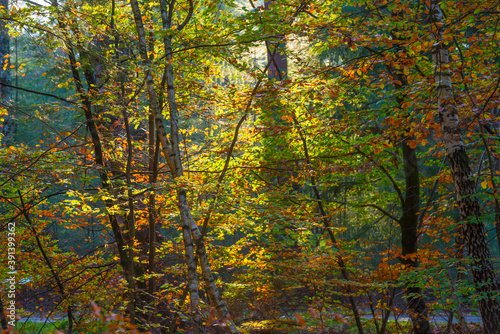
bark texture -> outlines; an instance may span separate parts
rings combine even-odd
[[[399,223],[401,231],[401,240],[402,256],[400,260],[408,270],[412,270],[418,267],[418,262],[416,258],[418,247],[418,228],[420,204],[420,179],[418,161],[416,154],[416,149],[410,146],[411,138],[407,133],[402,141],[401,147],[404,164],[405,188],[404,198],[401,199],[401,204],[402,214]],[[430,326],[427,306],[422,295],[421,287],[416,286],[413,282],[405,281],[406,297],[408,304],[408,311],[412,321],[414,334],[426,334],[430,333]],[[407,76],[391,67],[388,69],[397,80],[396,88],[400,90],[408,85]],[[404,100],[403,95],[397,95],[396,100],[401,110]]]
[[[405,197],[402,206],[402,215],[400,219],[402,255],[401,262],[410,270],[418,267],[418,261],[416,260],[418,240],[417,230],[420,204],[420,190],[418,160],[415,153],[415,149],[408,144],[409,138],[405,138],[402,144],[402,148],[404,163],[404,169],[406,189]],[[405,283],[409,314],[412,320],[414,333],[419,334],[425,334],[430,333],[430,327],[427,307],[423,298],[421,289],[410,282]]]
[[[281,81],[286,79],[288,71],[288,66],[287,57],[285,51],[285,36],[279,36],[281,37],[266,40],[267,59],[269,64],[268,71],[268,77],[270,80],[274,79],[277,81]],[[272,5],[274,1],[265,1],[265,8],[268,9]]]
[[[180,185],[177,192],[178,204],[181,220],[185,250],[188,267],[188,281],[191,305],[195,310],[193,314],[194,322],[193,330],[198,333],[201,328],[201,314],[195,309],[199,308],[199,298],[196,266],[195,249],[209,296],[217,310],[220,322],[227,328],[230,333],[238,333],[237,329],[233,322],[226,306],[220,295],[211,271],[202,234],[198,228],[191,214],[191,210],[188,203],[185,189]],[[152,73],[148,70],[146,74],[146,86],[151,108],[157,129],[158,136],[173,179],[183,178],[183,171],[180,150],[180,142],[177,105],[175,101],[174,73],[172,63],[172,35],[167,35],[164,39],[164,44],[166,56],[166,65],[167,102],[169,110],[171,132],[169,141],[162,121],[158,97],[155,90]],[[144,67],[150,67],[150,61],[147,55],[145,32],[142,20],[142,15],[137,0],[129,0],[132,10],[139,39],[139,48]],[[171,29],[171,23],[175,2],[168,3],[160,0],[163,28],[167,31]],[[182,29],[188,22],[193,12],[193,2],[190,0],[190,10],[185,20],[179,25],[178,29]]]
[[[0,301],[0,320],[1,328],[2,330],[6,330],[8,329],[7,324],[7,320],[4,311],[3,302],[1,298]]]
[[[198,311],[200,304],[196,266],[196,262],[194,254],[194,244],[191,237],[190,227],[186,220],[185,215],[181,206],[179,206],[181,217],[182,228],[184,245],[188,271],[188,285],[190,293],[190,303],[193,310],[193,329],[195,333],[199,333],[201,326],[201,317]],[[174,154],[173,147],[167,137],[160,111],[158,96],[155,90],[153,77],[150,70],[146,70],[145,75],[146,88],[150,102],[150,108],[153,119],[154,117],[157,132],[165,158],[173,178],[179,177],[177,165],[174,162]],[[147,54],[147,49],[146,36],[141,13],[137,0],[131,0],[130,3],[134,18],[135,24],[139,39],[139,50],[142,61],[146,68],[150,66],[150,60]]]
[[[104,151],[100,133],[99,132],[95,116],[92,112],[92,106],[91,95],[96,94],[95,74],[91,69],[88,63],[84,62],[83,72],[88,85],[88,90],[85,89],[77,64],[78,62],[76,56],[77,52],[83,58],[90,59],[86,49],[80,43],[78,39],[71,38],[69,32],[72,31],[75,36],[82,36],[78,30],[78,26],[74,23],[68,26],[67,22],[60,11],[57,18],[58,25],[61,30],[72,75],[77,92],[80,97],[86,120],[88,130],[92,143],[94,151],[94,159],[101,182],[102,186],[102,190],[110,195],[105,201],[105,205],[109,210],[108,216],[116,242],[121,266],[124,271],[124,275],[130,295],[131,301],[128,312],[133,323],[135,320],[135,311],[137,302],[135,297],[136,287],[134,272],[140,277],[143,273],[140,266],[134,267],[134,262],[133,258],[126,249],[126,241],[120,223],[123,218],[118,215],[111,213],[115,203],[111,198],[113,194],[112,182],[108,173],[109,167],[105,162]],[[52,0],[51,5],[57,9],[59,5],[57,0]]]
[[[429,19],[431,26],[434,45],[433,50],[433,60],[435,67],[435,74],[437,86],[437,97],[439,109],[439,117],[443,133],[443,141],[446,148],[447,156],[455,186],[456,196],[461,220],[464,222],[463,233],[467,253],[472,259],[471,269],[477,293],[481,298],[479,302],[481,315],[484,325],[485,332],[489,334],[500,334],[500,301],[498,297],[499,285],[491,261],[490,251],[486,242],[484,225],[480,218],[481,212],[480,204],[476,196],[476,186],[465,145],[461,135],[459,125],[458,110],[454,99],[448,48],[442,37],[443,15],[439,5],[439,0],[431,0],[429,11],[430,15]]]

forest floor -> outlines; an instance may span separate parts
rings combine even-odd
[[[28,321],[38,323],[43,323],[47,321],[47,323],[55,322],[66,319],[68,317],[61,315],[55,315],[49,316],[49,319],[47,320],[48,315],[43,316],[37,315],[26,317],[22,317],[17,322],[24,322]],[[448,322],[448,314],[438,314],[431,317],[430,321],[434,324],[444,324]],[[466,323],[475,323],[479,324],[483,322],[482,321],[480,316],[470,315],[465,315]],[[402,322],[411,321],[410,317],[405,315],[396,317],[392,314],[389,318],[389,320]],[[372,320],[373,316],[368,314],[363,316],[363,318]],[[452,323],[457,323],[455,316]],[[378,320],[381,321],[380,317]]]
[[[16,330],[20,333],[36,333],[43,327],[45,328],[39,332],[46,333],[52,332],[58,329],[63,329],[67,324],[65,315],[48,315],[42,316],[33,314],[31,317],[22,317],[17,323]],[[455,319],[450,331],[447,329],[448,315],[444,314],[433,315],[431,319],[432,334],[462,334]],[[269,329],[265,328],[247,328],[247,333],[252,334],[316,334],[317,331],[311,330],[311,328],[294,329],[290,328],[286,329],[282,328]],[[410,318],[404,315],[397,317],[391,314],[386,333],[407,333],[410,328]],[[482,334],[481,317],[468,314],[466,318],[471,334]],[[347,334],[358,333],[354,327],[348,328],[345,326],[332,326],[333,328],[326,328],[320,333],[325,334]],[[373,319],[372,315],[366,315],[362,317],[367,320]],[[366,327],[367,333],[372,332]],[[378,320],[380,326],[381,319]]]

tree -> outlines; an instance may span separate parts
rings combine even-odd
[[[446,330],[428,320],[437,313],[452,312],[463,303],[482,310],[487,331],[495,327],[496,272],[482,234],[493,225],[498,181],[494,166],[497,92],[496,19],[490,4],[443,2],[444,18],[429,14],[424,3],[409,0],[365,2],[343,0],[293,2],[282,0],[269,2],[117,1],[53,2],[47,7],[30,4],[6,12],[11,28],[21,34],[19,62],[19,100],[16,104],[17,140],[0,148],[0,243],[7,241],[7,225],[15,221],[19,276],[26,280],[21,293],[38,306],[37,313],[47,315],[48,310],[66,314],[65,331],[108,332],[140,330],[154,332],[248,332],[271,331],[311,333],[356,330],[360,333],[402,332],[389,316],[410,315],[414,333]],[[459,256],[458,212],[467,206],[477,207],[484,202],[484,214],[475,210],[465,226],[469,259]],[[466,182],[470,190],[480,185],[475,194],[453,199],[455,165],[475,175]],[[449,136],[434,116],[448,110],[464,119]],[[468,142],[468,168],[449,148],[460,142],[459,128]],[[451,56],[453,67],[442,57],[428,58],[438,50]],[[443,163],[446,153],[456,162],[449,171]],[[463,273],[471,266],[476,284]],[[447,152],[441,134],[452,140]],[[31,307],[20,297],[19,306]],[[427,36],[433,30],[434,44]]]
[[[10,40],[7,27],[6,26],[6,21],[2,19],[0,22],[0,58],[4,60],[4,65],[2,69],[0,69],[0,100],[2,104],[0,111],[1,129],[1,146],[8,146],[12,140],[14,129],[14,123],[12,117],[9,113],[8,109],[11,97],[10,91],[11,93],[10,87],[6,86],[11,84],[10,72],[10,68],[8,65],[8,59],[10,52]],[[2,329],[7,330],[7,323],[4,312],[3,302],[0,298],[0,317]],[[2,11],[8,11],[8,0],[2,0],[0,4]]]
[[[443,132],[442,139],[446,147],[447,156],[454,182],[458,206],[461,220],[465,222],[463,232],[468,254],[473,259],[472,266],[472,272],[477,291],[483,296],[480,300],[481,315],[485,324],[486,333],[500,333],[500,301],[496,296],[500,288],[492,265],[490,252],[485,239],[485,231],[481,216],[481,211],[479,201],[476,195],[476,186],[459,125],[458,109],[454,98],[448,47],[443,38],[443,16],[440,6],[440,2],[436,0],[431,2],[428,8],[430,28],[432,32],[432,38],[434,42],[433,51],[433,61],[435,65],[436,79],[436,90],[439,112],[439,118]]]

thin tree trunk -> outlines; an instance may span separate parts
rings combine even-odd
[[[420,189],[418,160],[416,156],[416,150],[410,146],[410,141],[414,138],[408,133],[402,138],[401,147],[404,164],[405,186],[404,196],[397,186],[393,181],[393,188],[398,192],[401,205],[402,214],[401,218],[397,221],[401,230],[401,241],[402,255],[399,259],[405,266],[407,270],[412,270],[418,267],[418,262],[416,259],[418,247],[418,232],[420,201]],[[405,282],[405,287],[407,298],[409,314],[412,320],[413,330],[416,334],[423,334],[430,333],[430,326],[428,316],[428,310],[419,287],[415,287],[413,283],[409,282]],[[388,73],[394,78],[394,86],[399,91],[408,86],[407,76],[391,64],[387,65]],[[401,110],[404,99],[403,92],[399,92],[396,96],[396,100]],[[395,29],[391,31],[394,41],[402,38],[401,31]],[[392,11],[391,15],[396,20],[400,19],[400,14]],[[403,46],[397,46],[397,48],[403,50]]]
[[[210,297],[216,308],[221,322],[226,325],[231,333],[238,333],[225,304],[221,297],[212,275],[203,238],[191,214],[187,199],[186,190],[180,186],[177,192],[178,204],[180,213],[183,236],[188,268],[188,283],[190,291],[191,306],[194,310],[194,332],[199,331],[201,327],[201,315],[198,311],[199,305],[199,297],[196,264],[194,253],[195,246],[203,277]],[[171,63],[172,57],[172,36],[165,36],[167,95],[169,109],[171,132],[171,143],[169,142],[162,122],[160,109],[152,75],[150,70],[146,70],[146,85],[151,105],[151,110],[154,116],[158,134],[161,142],[165,157],[173,178],[179,178],[183,176],[183,172],[180,151],[180,141],[175,94],[173,68]],[[150,61],[147,55],[145,33],[141,14],[137,0],[130,0],[139,39],[139,48],[143,64],[149,67]],[[168,8],[165,0],[160,1],[163,26],[166,30],[170,28],[175,2],[168,3]],[[186,19],[179,26],[180,30],[188,22],[193,10],[193,2],[190,0],[190,11]]]
[[[396,289],[394,288],[389,288],[389,301],[387,307],[385,311],[385,315],[383,312],[383,317],[380,332],[379,330],[378,334],[385,334],[386,332],[387,323],[388,323],[393,303],[395,297]]]
[[[456,287],[449,269],[447,269],[446,272],[446,276],[450,283],[451,296],[455,302],[458,306],[458,307],[455,311],[451,311],[450,318],[448,322],[448,326],[449,325],[453,322],[453,315],[456,311],[457,318],[460,328],[461,334],[469,334],[470,332],[464,315],[462,311],[461,302],[459,298],[458,297]],[[460,271],[457,277],[457,281],[460,277]]]
[[[104,161],[104,156],[100,137],[92,111],[92,103],[87,92],[85,91],[77,64],[75,53],[75,49],[67,33],[67,27],[64,18],[59,15],[57,19],[59,27],[63,33],[65,41],[72,77],[75,84],[76,90],[82,101],[82,108],[84,111],[88,129],[94,150],[94,159],[97,166],[99,166],[98,171],[101,181],[103,191],[112,194],[111,181],[107,173]],[[124,271],[124,276],[127,283],[127,286],[130,291],[135,291],[135,279],[129,270],[130,262],[134,260],[128,256],[125,243],[120,225],[116,214],[108,214],[109,219],[116,242],[120,260],[120,264]],[[89,87],[96,89],[93,76],[87,69],[84,73],[88,82]],[[107,208],[111,208],[115,205],[110,198],[104,201]],[[131,318],[135,320],[134,306],[129,309]],[[58,5],[57,0],[53,0],[51,5],[57,9]],[[136,302],[132,299],[132,306]]]
[[[410,130],[402,138],[401,148],[404,165],[405,189],[404,194],[404,198],[400,198],[402,214],[399,223],[401,231],[401,243],[402,255],[400,259],[401,263],[405,266],[405,270],[415,270],[418,266],[417,256],[418,244],[418,228],[420,205],[420,195],[421,191],[418,161],[416,154],[416,148],[411,147],[410,143],[413,138]],[[414,334],[426,334],[430,333],[430,327],[428,311],[420,288],[410,281],[405,281],[405,290],[408,307],[409,315],[412,321]],[[395,99],[400,109],[403,110],[404,98],[404,94],[403,89],[408,87],[408,79],[402,70],[398,70],[394,65],[388,65],[388,71],[394,79],[394,85],[397,91]],[[391,35],[394,40],[405,39],[406,37],[405,31],[395,28],[391,30]],[[391,16],[395,21],[399,21],[403,19],[400,11],[392,11]],[[397,46],[398,51],[405,51],[403,46]]]
[[[494,156],[492,154],[490,150],[488,142],[483,134],[481,134],[481,138],[485,147],[489,164],[490,170],[490,175],[493,191],[494,193],[498,191],[497,184],[495,180],[497,175],[498,168],[500,160]],[[494,201],[494,212],[496,237],[498,246],[500,252],[500,202],[497,196],[495,196]],[[496,127],[495,130],[496,133]]]
[[[287,57],[284,51],[285,47],[284,38],[286,37],[283,35],[278,37],[271,40],[266,40],[267,59],[269,64],[268,73],[268,79],[271,80],[282,81],[287,77],[288,71],[288,66]],[[269,9],[269,7],[273,4],[274,0],[265,1],[265,9]]]
[[[155,192],[152,190],[148,197],[148,211],[149,233],[149,244],[148,259],[149,265],[148,274],[150,275],[148,289],[149,294],[153,294],[156,289],[156,279],[153,275],[155,271],[155,267],[156,241],[156,221],[155,198]],[[158,165],[158,147],[154,145],[159,143],[157,140],[155,144],[155,127],[153,115],[149,115],[149,139],[148,148],[149,182],[150,186],[153,186],[157,179]]]
[[[369,301],[370,310],[372,314],[374,324],[376,328],[376,333],[380,333],[380,330],[378,322],[376,316],[375,310],[374,303],[372,295],[371,295],[369,291],[367,294]]]
[[[401,230],[401,241],[402,255],[400,259],[401,263],[405,265],[406,270],[412,270],[418,267],[418,262],[416,258],[418,246],[418,228],[420,204],[420,179],[418,161],[416,154],[416,149],[410,146],[411,136],[407,133],[402,140],[401,146],[404,165],[405,187],[404,197],[401,201],[402,215],[398,222]],[[423,298],[421,288],[416,286],[412,282],[406,281],[405,283],[406,297],[408,304],[409,315],[412,320],[414,334],[426,334],[430,333],[430,326],[427,306]],[[407,77],[402,73],[389,66],[389,72],[399,81],[395,85],[396,89],[400,90],[408,85]],[[404,101],[403,95],[397,95],[396,100],[400,108]]]
[[[420,179],[418,161],[416,154],[416,149],[410,146],[411,135],[407,135],[403,138],[401,146],[404,165],[405,187],[404,198],[401,203],[402,209],[402,215],[399,220],[399,224],[401,229],[401,243],[402,255],[400,259],[401,263],[405,265],[405,270],[413,270],[418,267],[417,255],[418,245],[418,227],[420,204]],[[428,311],[427,307],[423,298],[421,288],[408,281],[405,281],[405,290],[408,307],[409,315],[412,320],[414,334],[426,334],[430,333],[430,327]],[[400,89],[407,86],[407,77],[402,73],[397,73],[392,69],[393,74],[401,84],[395,84],[396,88]],[[398,96],[396,99],[400,107],[404,100],[402,96]]]
[[[133,260],[135,256],[134,252],[135,234],[135,218],[131,177],[131,169],[133,150],[129,124],[128,120],[128,116],[125,109],[122,109],[123,118],[126,132],[127,146],[127,156],[126,173],[125,171],[127,186],[127,192],[128,212],[125,217],[125,227],[127,231],[124,234],[128,243],[128,253],[130,261],[129,260],[127,271],[132,277],[136,277],[136,272]],[[131,299],[135,302],[130,304],[135,308],[131,313],[136,314],[136,305],[140,299],[135,295],[136,291],[130,291]],[[132,318],[130,322],[134,324],[136,319]]]
[[[317,186],[316,179],[312,173],[310,179],[310,180],[315,196],[321,216],[323,224],[331,241],[333,246],[338,249],[339,246],[332,229],[328,215],[323,205],[323,202]],[[359,334],[363,334],[364,332],[360,314],[355,300],[353,296],[351,285],[347,282],[346,288],[350,305],[354,316],[357,329]],[[293,120],[298,132],[304,152],[305,160],[310,169],[314,168],[312,166],[306,139],[303,133],[303,131],[296,117],[294,115]],[[341,256],[337,256],[337,258],[342,278],[348,282],[350,279],[348,273],[346,266]]]
[[[480,218],[481,210],[477,196],[474,175],[470,166],[469,160],[459,127],[458,110],[454,100],[449,57],[447,47],[442,37],[443,15],[439,5],[439,0],[432,0],[428,9],[432,32],[433,42],[433,60],[436,72],[437,96],[439,111],[439,117],[443,133],[442,139],[445,145],[448,159],[455,187],[457,202],[461,219],[464,223],[463,234],[468,254],[473,260],[471,265],[473,277],[477,292],[480,297],[479,304],[486,334],[500,334],[500,301],[498,297],[499,286],[492,266],[490,252],[486,242],[484,225]]]
[[[178,189],[178,203],[181,214],[181,220],[183,225],[189,225],[196,247],[196,253],[207,289],[209,295],[217,311],[222,326],[227,326],[230,333],[238,333],[237,329],[224,302],[221,297],[213,276],[211,272],[210,266],[203,237],[191,214],[191,210],[188,204],[186,189]],[[175,99],[174,76],[172,62],[172,41],[170,36],[165,38],[165,45],[167,64],[167,98],[170,118],[172,145],[174,152],[174,162],[177,173],[176,177],[183,177],[183,171],[180,150],[180,142],[177,105]],[[170,22],[167,21],[165,25],[170,26]]]
[[[67,298],[63,283],[61,282],[58,272],[54,268],[51,262],[44,249],[34,224],[32,221],[24,202],[23,197],[19,189],[18,192],[23,212],[22,213],[29,225],[31,229],[36,240],[37,245],[40,252],[54,279],[59,290],[61,299],[63,300]],[[73,330],[73,320],[74,322],[73,311],[70,303],[67,308],[68,326],[68,334],[72,334]]]
[[[188,283],[190,294],[190,301],[193,312],[193,329],[196,334],[201,330],[201,315],[199,311],[200,302],[199,297],[196,263],[194,252],[194,244],[191,237],[190,226],[186,220],[186,216],[183,208],[179,204],[179,209],[181,213],[181,220],[183,236],[188,272]],[[146,86],[150,102],[150,107],[157,129],[158,136],[160,140],[164,155],[173,178],[178,178],[178,166],[174,164],[174,160],[175,154],[169,141],[162,121],[158,98],[155,90],[153,77],[150,70],[146,70],[145,76]],[[147,54],[145,32],[144,26],[142,20],[142,15],[137,0],[130,0],[130,3],[134,17],[135,23],[139,38],[139,50],[143,63],[146,67],[151,65]]]

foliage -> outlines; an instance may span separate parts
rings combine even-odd
[[[154,1],[138,3],[139,21],[130,1],[71,1],[14,5],[5,14],[12,43],[21,51],[5,56],[4,72],[9,67],[16,97],[1,103],[18,124],[14,144],[0,147],[0,228],[2,249],[8,248],[8,223],[15,223],[17,280],[25,279],[28,283],[18,286],[17,306],[22,312],[65,316],[64,332],[87,332],[148,330],[154,334],[171,330],[218,333],[229,330],[232,321],[242,333],[363,331],[367,333],[406,332],[385,317],[389,312],[397,316],[411,313],[412,298],[422,298],[431,315],[477,311],[481,300],[500,298],[478,293],[469,272],[479,264],[464,253],[463,224],[458,213],[453,176],[445,163],[447,153],[439,113],[433,53],[437,42],[429,36],[437,24],[452,62],[443,69],[449,70],[463,138],[467,147],[482,210],[481,217],[497,277],[500,227],[498,130],[499,100],[497,8],[492,2],[440,1],[444,22],[428,22],[429,9],[423,1],[272,1],[266,4],[254,1]],[[407,241],[402,222],[409,192],[404,148],[414,149],[419,168],[419,206],[415,213],[417,249],[408,254],[402,245]],[[203,262],[203,248],[230,316],[222,316]],[[275,54],[285,54],[288,64],[283,78],[268,73]],[[168,147],[183,166],[176,175],[167,152]],[[161,142],[161,126],[166,127],[168,146]],[[1,288],[0,297],[5,306],[8,290]],[[8,258],[2,255],[0,265],[7,268]],[[138,21],[144,25],[144,46]],[[417,295],[402,293],[418,287]],[[0,281],[8,278],[7,272],[0,272]],[[201,299],[197,305],[194,300],[195,289]],[[186,231],[186,215],[193,219]],[[166,25],[165,9],[171,14]],[[160,121],[155,120],[157,103]]]

